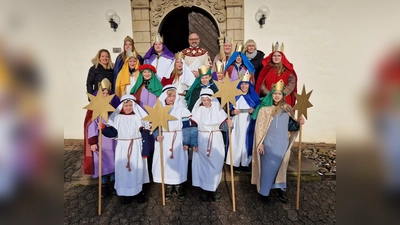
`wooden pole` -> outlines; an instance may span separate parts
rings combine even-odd
[[[99,156],[99,168],[98,176],[99,174],[98,181],[99,185],[98,190],[98,215],[101,215],[101,204],[102,196],[101,198],[102,188],[102,129],[99,129],[99,134],[98,138],[99,142],[98,146]],[[99,119],[99,123],[102,124],[102,118],[100,114]]]
[[[232,205],[234,213],[236,211],[235,202],[235,196],[234,179],[233,163],[232,154],[232,147],[231,134],[231,130],[229,126],[228,127],[228,135],[230,155],[230,167],[231,179],[232,197]],[[227,104],[228,120],[230,120],[230,114],[229,101]]]
[[[160,141],[159,143],[160,149],[160,156],[161,170],[162,186],[162,198],[163,206],[165,206],[165,195],[164,178],[164,170],[163,153],[163,147],[162,142],[164,141]],[[159,136],[162,136],[162,127],[160,126],[158,126],[159,132]]]
[[[299,144],[298,151],[298,169],[297,174],[298,172],[297,179],[297,185],[296,202],[296,207],[297,211],[299,209],[300,193],[300,189],[301,171],[301,156],[302,152],[301,148],[302,140],[302,124],[300,124]],[[301,114],[300,117],[298,118],[301,118]]]

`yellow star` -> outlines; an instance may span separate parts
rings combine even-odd
[[[239,79],[235,81],[231,82],[229,77],[230,76],[226,75],[223,82],[215,82],[218,88],[218,91],[212,96],[221,98],[221,106],[223,106],[227,103],[229,102],[236,106],[236,98],[234,98],[238,95],[243,94],[241,90],[237,89],[237,86],[240,81],[240,79]]]
[[[92,117],[92,121],[96,119],[99,115],[100,116],[107,121],[108,121],[108,112],[112,112],[115,111],[115,108],[109,104],[111,100],[114,96],[114,95],[115,94],[104,97],[102,92],[99,89],[96,96],[93,95],[88,93],[87,94],[90,100],[90,102],[86,107],[85,105],[84,109],[91,110],[93,111]]]
[[[146,106],[144,106],[146,109],[149,115],[142,119],[147,121],[152,122],[152,131],[153,131],[159,126],[163,127],[167,132],[168,130],[168,121],[171,120],[177,120],[177,118],[169,114],[170,109],[172,105],[168,105],[164,107],[162,107],[161,103],[158,99],[154,107]]]
[[[307,119],[307,108],[309,108],[313,106],[309,101],[310,96],[312,92],[312,91],[306,94],[305,85],[303,85],[303,87],[301,95],[295,93],[297,101],[297,103],[293,108],[293,110],[298,110],[298,117],[301,117],[303,114],[306,119]]]

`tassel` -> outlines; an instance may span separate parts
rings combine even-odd
[[[210,157],[210,154],[211,150],[209,149],[207,149],[207,157]]]

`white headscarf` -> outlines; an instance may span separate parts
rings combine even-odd
[[[195,77],[190,68],[186,64],[184,59],[180,58],[181,59],[183,64],[182,69],[182,76],[181,74],[182,83],[190,87],[193,83],[195,79]],[[166,73],[162,76],[169,78],[171,74],[175,67],[175,63],[177,59],[174,59],[174,60],[167,70],[166,69]]]
[[[162,92],[158,99],[164,107],[166,105],[165,101],[168,96],[167,94],[168,90],[172,90],[170,89],[177,91],[177,89],[174,85],[167,85],[163,87]],[[180,97],[179,97],[177,92],[176,93],[177,95],[175,99],[174,106],[174,107],[179,108],[177,107],[182,107],[186,108],[185,104],[182,101]]]
[[[125,102],[132,101],[133,105],[133,112],[137,115],[138,115],[140,119],[147,116],[149,114],[143,109],[135,102],[136,98],[133,95],[129,94],[125,94],[127,95],[123,95],[120,100],[120,103],[114,112],[110,115],[109,120],[107,124],[111,126],[114,122],[116,116],[119,115],[123,107],[123,105]],[[148,123],[146,123],[146,127],[144,128],[148,128]]]
[[[207,88],[205,88],[201,90],[199,98],[196,102],[192,110],[192,117],[196,122],[200,122],[195,119],[201,118],[202,119],[201,123],[202,123],[206,125],[211,125],[220,124],[221,122],[221,118],[219,117],[222,117],[226,118],[226,113],[222,110],[219,102],[217,98],[213,98],[212,95],[214,95],[214,93],[211,89]],[[211,116],[208,118],[203,118],[201,114],[202,114],[201,110],[202,111],[200,107],[204,107],[205,106],[200,106],[202,97],[206,97],[211,99]]]

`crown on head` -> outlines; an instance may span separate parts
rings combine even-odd
[[[242,74],[241,77],[241,81],[247,82],[251,82],[250,81],[251,76],[248,70],[244,73],[246,74]]]
[[[219,59],[215,64],[216,68],[216,72],[223,72],[224,71],[225,63],[220,61]]]
[[[233,37],[227,36],[225,36],[225,42],[223,43],[228,43],[228,42],[232,44],[233,46]]]
[[[235,52],[244,52],[245,50],[243,43],[237,43],[236,45]]]
[[[110,92],[111,88],[111,82],[106,78],[104,78],[101,82],[100,81],[98,85],[99,89],[99,90],[108,89]]]
[[[282,79],[281,78],[278,82],[272,85],[272,89],[275,90],[282,91],[284,88],[284,83]]]
[[[157,35],[155,37],[155,42],[159,42],[163,43],[163,38],[158,32]]]
[[[275,46],[273,43],[272,46],[272,52],[274,52],[279,51],[284,52],[284,46],[283,42],[280,46],[278,42],[276,42]]]
[[[180,52],[175,53],[174,58],[176,59],[180,59],[178,58],[184,59],[185,57],[185,56],[182,52],[178,51]]]
[[[126,54],[127,58],[131,58],[132,57],[137,58],[138,56],[138,54],[135,49],[133,52],[129,49],[126,51]]]
[[[203,75],[208,73],[208,68],[204,65],[202,65],[202,67],[198,69],[199,75]]]
[[[126,36],[124,40],[124,43],[128,41],[129,41],[133,44],[134,44],[134,40],[129,36]]]

